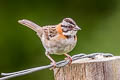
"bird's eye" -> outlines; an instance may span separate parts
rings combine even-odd
[[[69,28],[73,28],[73,26],[69,26]]]

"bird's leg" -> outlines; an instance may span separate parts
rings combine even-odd
[[[69,63],[70,65],[72,62],[72,57],[66,53],[64,55],[68,57],[64,59],[69,59],[70,60]]]
[[[56,63],[53,58],[49,55],[49,52],[46,52],[46,56],[49,58],[52,63],[51,63],[53,66],[53,68],[56,68]]]

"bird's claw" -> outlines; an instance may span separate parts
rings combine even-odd
[[[69,59],[69,63],[67,64],[71,65],[72,63],[72,57],[70,56],[64,59],[67,60]]]
[[[56,68],[56,62],[54,62],[50,63],[54,66],[53,67],[49,69],[52,70]]]

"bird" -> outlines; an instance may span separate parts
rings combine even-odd
[[[77,34],[78,30],[82,30],[81,29],[72,18],[64,18],[60,23],[56,25],[52,25],[42,26],[42,27],[31,21],[26,19],[18,20],[18,24],[19,23],[25,26],[26,26],[36,32],[42,43],[44,48],[45,48],[45,55],[50,59],[51,63],[54,66],[52,67],[56,67],[56,61],[49,55],[52,54],[61,55],[65,55],[67,60],[69,60],[69,64],[73,63],[72,62],[72,58],[68,53],[72,51],[75,46],[77,42]]]

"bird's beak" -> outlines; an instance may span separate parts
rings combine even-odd
[[[81,30],[81,28],[77,26],[73,29],[76,31]]]

